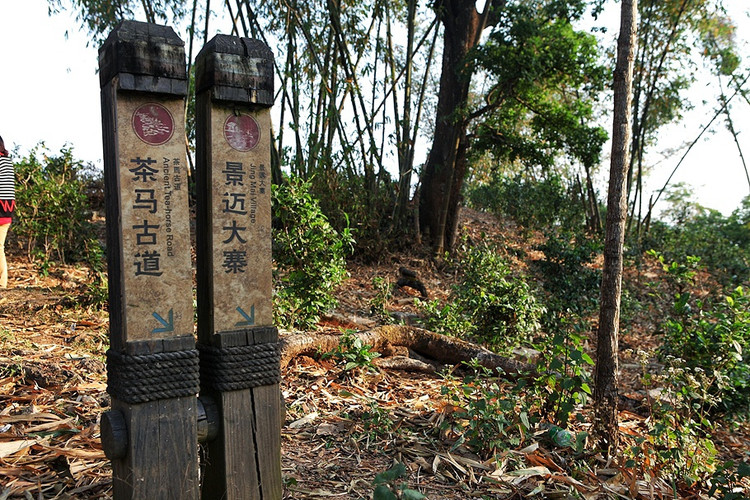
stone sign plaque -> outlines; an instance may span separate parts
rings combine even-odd
[[[185,157],[183,121],[173,117],[182,117],[183,100],[170,100],[162,102],[144,101],[144,96],[130,97],[124,94],[119,96],[117,122],[119,146],[119,192],[121,209],[123,304],[123,334],[126,341],[144,340],[189,334],[193,332],[193,316],[192,295],[186,286],[192,282],[188,192],[188,175]]]
[[[268,135],[260,132],[270,130],[270,112],[266,109],[252,114],[236,113],[233,108],[213,105],[210,112],[212,166],[208,175],[210,186],[208,203],[212,252],[212,282],[211,301],[213,305],[213,331],[231,331],[255,326],[272,324],[271,297],[272,284],[271,241],[271,197],[270,146]]]

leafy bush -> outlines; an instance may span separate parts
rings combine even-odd
[[[629,458],[625,465],[632,468],[637,464],[646,464],[645,469],[649,475],[694,483],[712,472],[717,454],[715,447],[706,430],[700,424],[677,410],[670,403],[656,402],[652,407],[647,433],[637,438],[635,445],[626,450],[625,456]]]
[[[97,182],[97,174],[92,168],[73,158],[72,150],[64,147],[58,155],[53,156],[41,145],[33,149],[27,156],[16,163],[17,190],[16,188],[17,212],[14,222],[14,232],[19,244],[30,258],[35,258],[43,269],[48,268],[50,260],[57,259],[64,262],[86,260],[90,242],[95,238],[95,231],[90,222],[91,210],[88,194],[88,185]]]
[[[718,467],[711,479],[711,486],[708,493],[711,498],[716,498],[720,500],[741,500],[748,497],[740,491],[742,487],[741,483],[742,479],[750,477],[750,463],[746,462],[740,462],[736,464],[732,461],[728,461]]]
[[[372,346],[366,344],[359,338],[354,335],[352,331],[347,330],[343,332],[338,345],[333,351],[323,353],[322,358],[332,358],[338,362],[344,363],[344,371],[346,372],[365,369],[374,371],[378,371],[373,364],[373,360],[379,357],[379,353],[371,351]]]
[[[658,387],[655,397],[648,397],[649,417],[646,421],[646,432],[635,439],[635,445],[625,450],[626,467],[641,467],[648,475],[691,484],[705,479],[715,470],[717,451],[710,435],[712,424],[709,420],[707,410],[717,399],[708,390],[710,376],[702,370],[685,368],[681,360],[672,359],[668,364],[668,369],[653,376],[646,368],[649,356],[646,352],[638,351],[643,369],[642,382],[646,388]]]
[[[534,380],[532,389],[543,403],[540,409],[541,416],[566,428],[573,410],[585,404],[592,393],[590,386],[591,376],[588,369],[595,364],[592,358],[583,350],[583,332],[565,331],[561,326],[556,333],[536,346],[540,351],[541,358],[538,364],[538,374]]]
[[[369,409],[363,412],[361,416],[361,421],[366,435],[369,441],[381,438],[391,438],[398,432],[397,423],[392,416],[390,410],[386,407],[381,406],[376,399],[369,399],[368,403]]]
[[[663,358],[671,357],[680,360],[677,364],[688,369],[699,370],[708,375],[708,392],[718,400],[706,402],[722,412],[750,415],[750,298],[742,287],[737,287],[721,300],[693,300],[689,292],[677,294],[673,316],[667,320],[664,326],[664,345],[660,351]]]
[[[377,276],[372,279],[372,284],[375,294],[370,301],[370,313],[382,322],[386,324],[392,323],[393,319],[389,313],[387,308],[390,300],[392,299],[392,282],[387,278]]]
[[[465,338],[472,336],[475,331],[475,327],[467,316],[457,302],[450,300],[443,305],[439,300],[435,299],[434,300],[425,302],[417,301],[418,306],[423,316],[422,322],[424,327],[429,330],[440,334]]]
[[[374,489],[373,494],[373,500],[397,500],[400,498],[404,500],[421,500],[427,497],[415,490],[408,488],[407,483],[400,480],[407,475],[406,467],[401,463],[397,463],[388,470],[377,474],[373,482]]]
[[[544,260],[537,260],[532,263],[540,272],[544,288],[550,295],[548,301],[550,312],[569,311],[578,315],[593,310],[598,303],[601,276],[599,271],[589,266],[602,248],[601,242],[596,238],[580,233],[554,232],[549,234],[546,242],[536,247],[543,252],[545,256]]]
[[[83,287],[81,295],[83,304],[89,306],[100,309],[105,308],[108,304],[109,299],[108,292],[108,284],[105,249],[97,239],[90,239],[86,244],[86,263],[89,268],[90,278],[89,282]]]
[[[350,177],[339,172],[331,171],[317,172],[309,181],[309,192],[318,200],[321,211],[328,219],[335,230],[342,233],[349,230],[350,223],[358,238],[352,244],[357,258],[363,261],[377,261],[399,242],[399,235],[394,233],[394,227],[392,217],[395,200],[393,184],[384,179],[371,186],[367,186],[366,180],[361,176]],[[410,245],[412,240],[401,238],[400,243]]]
[[[422,310],[427,315],[426,326],[451,335],[473,338],[499,350],[509,350],[530,337],[539,327],[539,320],[545,309],[538,303],[529,286],[523,279],[511,276],[510,267],[499,254],[496,248],[489,245],[480,245],[468,249],[460,257],[458,263],[463,275],[460,283],[454,287],[449,303],[442,307],[436,302],[428,303]]]
[[[664,343],[658,351],[659,356],[672,368],[699,372],[706,375],[708,380],[706,401],[695,402],[714,412],[750,415],[750,331],[750,298],[743,287],[732,288],[724,295],[708,295],[701,299],[693,295],[694,281],[702,259],[689,255],[681,261],[669,261],[657,251],[649,251],[647,255],[657,258],[665,274],[666,289],[656,296],[669,296],[673,301],[673,306],[661,324]]]
[[[687,255],[699,257],[706,268],[725,284],[741,284],[750,280],[750,196],[727,218],[717,211],[695,208],[679,218],[679,223],[671,224],[656,221],[642,242],[643,248],[653,248],[670,261],[676,261]]]
[[[567,228],[577,228],[582,226],[585,218],[582,206],[571,188],[565,186],[562,177],[555,175],[549,175],[541,180],[529,180],[520,174],[512,178],[494,176],[489,183],[480,184],[470,189],[468,196],[471,206],[510,216],[519,224],[529,229],[542,229],[560,226]]]
[[[465,444],[473,451],[485,458],[489,458],[500,452],[519,445],[532,428],[528,411],[522,405],[526,402],[513,390],[508,388],[507,381],[495,374],[492,370],[473,362],[467,364],[470,370],[460,381],[451,375],[445,375],[446,382],[440,390],[451,406],[450,418],[443,421],[441,431],[456,437],[455,447]]]
[[[461,380],[451,374],[444,375],[446,382],[440,392],[447,397],[448,415],[441,425],[440,431],[456,438],[455,447],[465,445],[485,459],[502,454],[503,458],[508,458],[507,450],[517,448],[532,434],[536,436],[543,434],[555,447],[570,448],[577,452],[582,451],[588,436],[586,432],[575,433],[551,423],[547,399],[551,394],[561,396],[552,403],[565,412],[561,405],[571,397],[574,384],[579,390],[588,391],[586,383],[587,377],[582,371],[577,375],[581,380],[570,383],[572,370],[547,362],[560,357],[551,356],[543,359],[539,374],[551,366],[553,371],[533,379],[522,377],[512,382],[506,379],[500,370],[496,372],[480,365],[475,360],[464,364],[469,371]],[[578,361],[567,362],[567,367],[580,366],[591,361],[575,354],[578,350],[570,346],[560,347],[555,354],[567,349],[569,358]],[[560,425],[566,426],[569,408],[564,420],[556,420]],[[563,382],[554,382],[559,376]],[[568,387],[559,393],[561,387]]]
[[[496,248],[489,246],[479,246],[470,249],[461,260],[463,278],[455,290],[456,300],[475,328],[474,336],[493,346],[510,348],[518,344],[521,340],[527,339],[540,327],[539,320],[545,308],[538,303],[529,286],[523,279],[512,277],[510,267],[499,254]]]
[[[347,277],[345,256],[352,246],[354,240],[348,227],[339,232],[334,229],[320,209],[318,202],[311,196],[309,183],[290,176],[285,184],[272,187],[272,207],[274,223],[273,234],[273,255],[276,266],[274,273],[276,284],[276,292],[274,298],[274,314],[277,325],[307,327],[314,324],[323,312],[335,306],[336,300],[332,292]]]

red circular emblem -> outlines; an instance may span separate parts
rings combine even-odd
[[[242,114],[238,116],[230,115],[226,120],[224,126],[224,137],[232,148],[238,151],[244,152],[249,151],[255,148],[259,142],[260,138],[260,128],[257,122],[252,116]]]
[[[144,142],[150,145],[155,146],[164,144],[170,140],[174,132],[174,121],[171,114],[165,107],[160,104],[154,103],[147,103],[138,107],[133,114],[132,119],[132,124],[135,134]]]

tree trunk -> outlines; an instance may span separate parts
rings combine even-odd
[[[467,103],[472,72],[467,62],[467,54],[478,42],[481,32],[487,24],[489,9],[496,8],[500,1],[488,2],[483,13],[477,12],[474,1],[458,0],[444,0],[436,3],[436,8],[444,29],[442,64],[435,128],[432,146],[421,175],[420,216],[420,226],[435,254],[440,255],[450,249],[455,238],[456,223],[460,199],[460,194],[467,167],[466,156],[467,145],[466,130],[467,123],[462,113]]]
[[[605,242],[603,275],[602,279],[595,376],[595,421],[594,430],[599,446],[611,456],[616,452],[618,441],[617,401],[618,365],[618,340],[625,226],[627,211],[627,183],[629,160],[629,145],[631,134],[631,110],[633,65],[636,31],[637,0],[621,0],[621,21],[616,68],[614,74],[614,117]]]
[[[443,335],[411,326],[385,325],[371,330],[354,334],[365,344],[371,346],[373,350],[387,356],[395,355],[394,347],[405,347],[428,359],[441,364],[457,364],[475,359],[480,365],[493,369],[501,368],[508,376],[517,376],[534,372],[534,366],[498,355],[484,348],[457,338]],[[281,337],[281,367],[286,367],[295,356],[307,355],[312,356],[320,353],[333,351],[339,344],[340,335],[325,335],[304,333]]]

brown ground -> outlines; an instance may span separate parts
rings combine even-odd
[[[546,498],[567,498],[575,494],[588,498],[648,498],[673,495],[668,483],[662,479],[647,480],[622,467],[590,457],[573,467],[571,454],[554,448],[540,436],[529,436],[526,442],[495,460],[483,460],[463,447],[453,448],[451,438],[439,429],[451,410],[440,390],[447,383],[439,376],[393,370],[348,377],[331,361],[301,357],[292,362],[283,373],[282,389],[286,403],[286,420],[282,433],[282,469],[285,486],[284,499],[371,498],[373,477],[398,461],[408,466],[408,486],[425,494],[429,499],[524,498],[534,491]],[[107,343],[107,314],[77,305],[81,290],[89,281],[87,270],[71,266],[54,266],[45,277],[21,256],[10,256],[11,289],[0,291],[0,498],[108,498],[111,494],[111,469],[99,442],[98,416],[109,406],[104,359]],[[371,282],[376,275],[395,282],[400,265],[416,270],[433,298],[445,299],[457,276],[450,266],[437,267],[429,259],[416,255],[391,255],[377,265],[350,265],[351,276],[341,288],[339,309],[320,323],[320,331],[337,332],[344,328],[370,329],[378,321],[370,315],[370,302],[375,293]],[[645,417],[634,412],[643,395],[637,363],[629,353],[623,353],[622,393],[635,402],[632,409],[621,411],[621,429],[626,443],[643,428]],[[501,224],[488,215],[468,211],[464,214],[471,238],[476,241],[484,234],[504,235],[506,247],[520,246],[512,224]],[[722,457],[747,460],[750,430],[746,426],[717,432]],[[622,347],[652,350],[657,344],[652,325],[645,323],[622,332]],[[413,290],[396,290],[388,309],[416,315]],[[375,429],[367,428],[374,415],[381,419]],[[629,279],[650,279],[651,270]],[[676,495],[686,497],[691,490],[683,490]],[[576,430],[587,430],[583,423]]]

